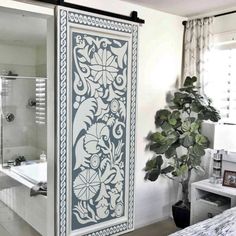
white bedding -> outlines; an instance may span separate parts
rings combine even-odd
[[[210,219],[208,219],[193,225],[175,233],[170,235],[171,236],[236,236],[236,207],[230,209],[225,211],[221,214],[214,217]]]

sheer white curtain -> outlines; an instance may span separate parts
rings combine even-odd
[[[187,21],[185,27],[184,39],[183,58],[183,80],[188,76],[197,76],[198,82],[201,87],[202,93],[204,90],[204,83],[206,80],[207,75],[209,66],[208,66],[210,54],[210,51],[213,45],[212,41],[213,37],[212,31],[213,21],[213,17],[208,17],[210,18],[196,19]]]
[[[183,53],[183,82],[186,76],[196,76],[198,79],[198,84],[201,88],[202,95],[204,93],[204,84],[208,82],[209,74],[209,68],[211,51],[213,47],[213,30],[212,32],[213,24],[213,17],[208,18],[190,20],[186,22],[184,34]],[[206,154],[202,159],[201,165],[204,169],[206,173],[202,176],[193,176],[193,179],[198,180],[210,176],[212,171],[212,153],[209,149]]]

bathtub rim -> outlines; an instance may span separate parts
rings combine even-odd
[[[34,185],[36,185],[40,182],[46,182],[47,184],[47,163],[45,162],[40,162],[36,161],[34,162],[30,162],[30,164],[27,164],[19,166],[13,166],[10,168],[11,172],[12,172],[18,175]],[[29,167],[33,165],[33,166],[42,165],[46,165],[46,181],[42,180],[41,181],[37,181],[37,180],[28,175],[24,174],[20,168],[19,170],[19,167],[24,168],[25,166]]]
[[[3,168],[1,164],[0,167],[0,171],[6,175],[10,177],[21,184],[29,188],[30,189],[35,186],[35,184],[25,179],[25,178],[11,170],[10,168]],[[42,196],[47,198],[47,196],[41,195]]]

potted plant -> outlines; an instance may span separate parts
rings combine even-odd
[[[145,173],[145,180],[156,181],[160,175],[164,176],[179,183],[182,188],[182,200],[173,205],[172,209],[174,220],[177,226],[183,228],[189,226],[190,222],[189,183],[192,171],[200,172],[204,170],[200,167],[201,161],[201,157],[205,155],[205,150],[209,145],[209,140],[205,136],[201,134],[201,125],[204,120],[209,120],[216,122],[220,119],[220,115],[211,104],[211,100],[205,96],[199,93],[199,87],[194,86],[197,79],[196,77],[186,77],[183,88],[178,89],[172,96],[166,109],[161,109],[156,112],[155,119],[156,131],[148,134],[147,139],[148,143],[146,149],[155,153],[152,159],[148,160],[144,169]]]

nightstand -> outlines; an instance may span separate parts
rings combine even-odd
[[[208,179],[197,182],[191,183],[191,217],[190,221],[191,225],[203,220],[210,218],[216,215],[221,213],[225,210],[230,208],[236,205],[236,188],[225,187],[220,184],[211,184]]]

